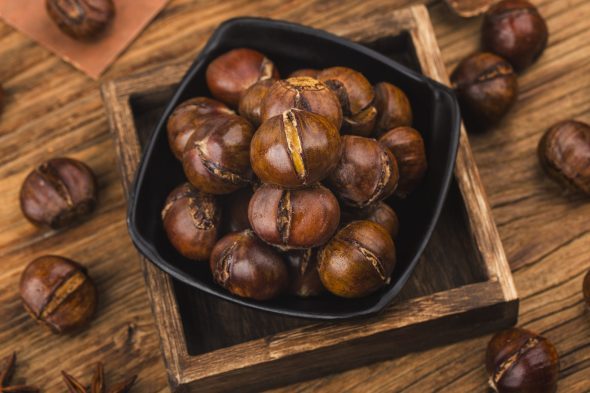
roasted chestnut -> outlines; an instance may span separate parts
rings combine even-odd
[[[325,117],[333,123],[336,129],[340,129],[342,122],[342,110],[338,99],[334,93],[324,84],[316,79],[308,77],[296,77],[285,80],[276,81],[272,86],[265,97],[262,104],[261,119],[265,121],[272,117],[279,115],[292,108],[300,109],[319,114]]]
[[[233,110],[229,109],[226,105],[218,101],[205,97],[197,97],[185,101],[175,108],[173,112],[170,116],[167,123],[167,134],[170,147],[173,153],[178,159],[182,159],[182,155],[187,142],[194,132],[199,129],[204,120],[210,117],[206,115],[229,114],[236,114]]]
[[[363,208],[386,198],[394,192],[398,184],[399,174],[396,158],[384,147],[375,140],[357,136],[347,135],[342,138],[342,155],[339,163],[326,179],[326,184],[343,203],[350,206]]]
[[[451,81],[456,91],[467,126],[472,130],[476,127],[484,128],[499,121],[509,110],[515,102],[518,95],[518,84],[516,75],[509,62],[491,53],[476,53],[463,60],[451,74]]]
[[[371,134],[374,128],[377,116],[377,109],[373,106],[373,102],[375,95],[372,87],[368,80],[360,73],[352,69],[345,67],[333,67],[322,70],[318,75],[318,79],[323,82],[331,89],[335,92],[340,102],[344,116],[343,121],[342,132],[356,135],[367,136]]]
[[[500,332],[493,336],[488,345],[486,355],[486,367],[489,377],[490,386],[497,392],[502,393],[506,392],[539,393],[552,393],[556,391],[559,374],[559,356],[553,344],[545,338],[527,330],[518,328],[511,328]]]
[[[169,240],[175,249],[186,258],[203,261],[207,261],[218,237],[221,219],[221,209],[215,197],[200,191],[196,189],[187,182],[175,188],[169,195],[161,214],[164,228]]]
[[[215,281],[234,295],[259,300],[267,300],[278,296],[287,289],[289,282],[288,272],[285,264],[278,252],[258,239],[254,232],[249,229],[241,232],[231,233],[220,239],[213,249],[210,260],[210,267]]]
[[[492,6],[485,14],[482,26],[482,43],[485,50],[496,54],[508,60],[514,68],[520,71],[531,65],[540,57],[547,45],[548,37],[547,24],[534,5],[524,0],[503,0]]]
[[[413,116],[411,106],[408,98],[402,90],[390,83],[386,82],[380,82],[374,86],[375,96],[374,106],[376,107],[378,113],[376,123],[376,131],[378,135],[397,127],[412,125]]]
[[[112,0],[46,0],[46,9],[50,17],[63,32],[75,39],[89,39],[94,38],[103,31],[113,18],[115,14],[115,8]]]
[[[235,108],[238,107],[241,96],[250,86],[259,81],[266,79],[279,79],[279,73],[273,62],[263,54],[255,50],[244,48],[237,48],[229,51],[213,60],[208,66],[206,70],[206,79],[207,85],[213,97]]]
[[[20,206],[24,216],[35,225],[43,225],[56,229],[68,226],[80,221],[94,210],[97,198],[97,185],[95,176],[90,168],[80,161],[68,158],[53,158],[41,164],[27,176],[20,190]]]
[[[399,233],[399,220],[397,215],[393,209],[384,202],[380,202],[363,210],[362,209],[361,214],[362,219],[374,222],[382,226],[390,235],[394,241]]]
[[[396,158],[399,170],[399,183],[396,191],[396,195],[402,198],[407,197],[421,182],[427,170],[427,162],[424,143],[422,136],[418,131],[410,127],[399,127],[386,132],[378,141],[389,150]]]
[[[266,79],[255,83],[246,90],[240,99],[239,104],[239,114],[244,117],[256,127],[260,126],[261,120],[261,113],[262,103],[270,88],[276,81],[272,79]]]
[[[88,324],[94,315],[97,307],[98,297],[96,287],[83,266],[71,260],[58,256],[42,256],[31,262],[22,273],[20,283],[20,295],[24,306],[29,315],[38,322],[48,327],[55,334],[68,333],[83,327]]]
[[[326,291],[321,282],[317,268],[317,249],[294,250],[286,253],[286,261],[290,279],[289,292],[294,295],[305,298],[320,295]]]
[[[248,207],[254,191],[249,187],[245,187],[235,192],[230,194],[224,199],[223,204],[224,230],[226,233],[231,232],[238,232],[246,229],[250,229],[250,225],[248,217]]]
[[[568,188],[579,190],[590,196],[590,125],[580,122],[572,120],[567,120],[557,123],[548,129],[540,141],[538,148],[538,154],[541,165],[547,174],[564,186]]]
[[[251,183],[253,179],[249,154],[253,131],[252,126],[242,117],[235,115],[217,115],[209,117],[202,126],[203,129],[193,133],[188,142],[183,153],[183,166],[186,177],[193,186],[202,191],[212,194],[225,194],[230,193]]]
[[[394,242],[383,227],[370,221],[355,221],[342,228],[321,250],[318,257],[318,267],[320,278],[324,286],[332,293],[338,296],[349,298],[356,298],[366,296],[376,291],[389,283],[396,261]]]
[[[250,150],[250,157],[253,170],[262,182],[278,185],[285,188],[301,188],[315,183],[325,178],[336,166],[340,158],[341,146],[339,132],[328,119],[320,115],[297,109],[290,109],[281,115],[270,118],[261,125],[252,139]]]
[[[289,78],[300,77],[310,77],[316,79],[317,79],[320,72],[320,70],[314,69],[300,69],[293,72],[289,75]]]
[[[250,202],[248,213],[249,220],[252,228],[261,239],[271,244],[284,249],[298,248],[302,249],[315,247],[326,243],[337,229],[340,219],[340,210],[338,202],[332,193],[326,188],[320,185],[316,185],[301,189],[293,190],[285,190],[273,185],[265,184],[256,190]]]

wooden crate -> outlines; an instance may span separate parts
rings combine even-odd
[[[171,385],[174,391],[253,391],[315,377],[478,335],[515,324],[518,312],[518,300],[510,271],[475,164],[466,133],[462,129],[454,179],[440,220],[429,244],[411,279],[394,303],[378,316],[345,322],[323,323],[274,315],[241,307],[207,295],[172,279],[145,259],[139,257],[159,334]],[[128,192],[140,159],[142,147],[189,64],[175,64],[105,83],[102,92],[117,150],[124,188]],[[443,83],[449,83],[426,7],[417,6],[388,13],[359,15],[357,21],[330,19],[330,26],[316,26],[365,44]]]

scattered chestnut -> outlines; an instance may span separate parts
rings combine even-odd
[[[310,77],[316,79],[317,79],[320,72],[320,70],[314,69],[300,69],[293,72],[289,75],[289,78],[300,77]]]
[[[482,28],[482,42],[484,50],[494,53],[506,59],[518,70],[522,70],[534,63],[541,55],[547,46],[548,36],[547,24],[534,5],[524,0],[503,0],[494,5],[485,13]]]
[[[511,65],[505,60],[491,53],[476,53],[463,60],[456,68],[451,75],[451,80],[458,97],[464,117],[469,126],[485,126],[496,123],[507,113],[514,103],[518,94],[518,84],[516,75]]]
[[[342,122],[342,110],[338,99],[334,93],[324,84],[316,79],[308,77],[297,77],[275,82],[270,89],[262,102],[261,118],[263,122],[272,117],[279,115],[292,108],[300,109],[322,115],[332,122],[337,129],[340,129]]]
[[[378,113],[376,123],[376,132],[380,134],[394,128],[404,126],[412,126],[413,116],[411,106],[408,98],[402,90],[390,83],[386,82],[380,82],[374,86],[375,96],[375,100],[374,104]]]
[[[208,132],[194,132],[187,143],[183,155],[182,161],[185,174],[190,183],[199,190],[212,194],[225,194],[230,193],[251,183],[253,179],[249,154],[253,130],[252,126],[242,117],[235,115],[216,115],[207,119],[205,126]]]
[[[345,67],[332,67],[323,70],[318,74],[318,79],[323,82],[336,93],[341,105],[344,117],[342,131],[346,133],[364,136],[370,135],[374,128],[377,116],[377,110],[373,105],[375,95],[372,87],[368,80],[360,73],[352,69]]]
[[[375,140],[358,136],[346,135],[342,139],[342,153],[340,161],[337,166],[326,179],[326,183],[339,199],[346,205],[363,208],[388,197],[394,192],[398,184],[399,174],[396,158],[384,147]]]
[[[217,201],[214,196],[197,190],[188,183],[184,183],[173,190],[167,198],[161,214],[164,228],[168,238],[175,249],[186,258],[203,261],[207,261],[218,237],[221,219],[221,210]]]
[[[410,127],[399,127],[386,132],[378,141],[389,150],[396,158],[399,170],[399,182],[396,191],[396,195],[402,198],[407,197],[421,182],[427,170],[427,162],[424,143],[422,136],[418,131]]]
[[[583,294],[585,302],[589,310],[590,308],[590,269],[586,274],[584,278],[583,285]]]
[[[326,291],[321,282],[317,268],[317,249],[306,249],[293,251],[286,253],[286,259],[290,280],[289,292],[294,295],[305,298],[320,295]]]
[[[326,243],[335,232],[340,220],[340,210],[338,202],[332,193],[326,188],[320,185],[316,185],[301,189],[293,190],[285,190],[271,184],[264,184],[256,190],[250,202],[248,213],[249,220],[252,228],[261,239],[268,243],[284,249],[290,249],[297,248],[302,249],[315,247]]]
[[[46,9],[50,17],[59,28],[63,32],[75,39],[92,39],[97,37],[106,27],[111,21],[115,14],[115,7],[112,0],[46,0]]]
[[[580,122],[572,120],[567,120],[558,123],[549,128],[540,141],[538,148],[538,154],[541,165],[548,175],[565,186],[574,189],[581,191],[590,196],[590,125]]]
[[[246,187],[228,195],[223,202],[224,230],[227,232],[238,232],[246,229],[250,229],[250,223],[248,217],[248,206],[253,194],[251,187]]]
[[[399,220],[397,215],[393,209],[387,204],[383,202],[380,202],[361,211],[361,217],[365,220],[371,221],[380,225],[389,233],[394,241],[399,233]]]
[[[208,66],[206,70],[206,79],[207,85],[213,97],[237,109],[242,94],[251,86],[258,81],[266,79],[279,79],[279,73],[273,62],[263,54],[255,50],[244,48],[239,48],[230,51],[214,59]]]
[[[270,88],[275,81],[271,79],[266,79],[255,83],[246,90],[240,99],[239,104],[239,114],[244,117],[256,127],[260,126],[261,120],[261,113],[262,103]]]
[[[210,260],[210,267],[215,281],[234,295],[259,300],[267,300],[278,296],[287,289],[289,277],[285,263],[277,251],[264,243],[249,229],[241,232],[231,233],[220,239],[213,249]]]
[[[545,338],[527,330],[519,328],[510,328],[494,335],[488,345],[486,355],[486,367],[489,377],[489,383],[496,392],[551,393],[556,391],[559,371],[559,359],[557,351],[551,342]]]
[[[26,310],[36,321],[46,326],[54,333],[58,334],[71,332],[87,325],[95,313],[98,297],[96,287],[83,266],[71,260],[58,256],[42,256],[31,262],[22,273],[20,283],[20,295]]]
[[[48,226],[54,229],[62,228],[78,222],[94,210],[97,197],[97,186],[96,179],[91,169],[80,161],[68,158],[54,158],[43,163],[27,175],[20,191],[20,207],[25,217],[35,225]]]
[[[250,157],[253,170],[262,182],[278,185],[287,188],[299,188],[313,184],[325,178],[336,166],[340,158],[341,145],[339,132],[328,119],[320,115],[297,109],[290,109],[281,115],[273,117],[262,123],[252,139],[250,150]]]
[[[205,97],[196,97],[183,102],[177,106],[169,118],[167,124],[167,133],[170,147],[173,153],[178,159],[182,159],[182,155],[187,142],[190,137],[201,125],[204,120],[209,117],[206,115],[227,114],[236,114],[233,110],[229,109],[226,105],[218,101]]]
[[[338,296],[349,298],[356,298],[366,296],[376,291],[390,282],[390,277],[396,262],[395,249],[394,243],[390,236],[383,227],[370,221],[355,221],[342,228],[321,250],[318,257],[318,266],[320,278],[324,286],[332,293]]]

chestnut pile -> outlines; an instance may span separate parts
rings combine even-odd
[[[373,86],[361,73],[346,67],[333,67],[321,70],[301,69],[281,80],[275,64],[259,51],[241,48],[232,50],[213,60],[206,70],[207,85],[213,97],[194,97],[180,104],[168,118],[167,131],[171,152],[181,161],[188,182],[180,185],[169,194],[162,211],[163,226],[171,244],[179,253],[191,260],[208,261],[214,281],[235,295],[264,301],[286,293],[304,297],[320,295],[327,292],[351,299],[366,296],[389,284],[396,261],[394,240],[399,230],[397,214],[383,201],[393,195],[405,199],[420,183],[427,169],[424,142],[420,133],[412,127],[412,110],[405,92],[386,81]]]

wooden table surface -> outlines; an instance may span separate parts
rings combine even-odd
[[[159,344],[133,246],[127,236],[124,199],[116,165],[116,157],[99,91],[99,82],[90,79],[7,25],[0,21],[0,80],[8,95],[0,120],[0,356],[15,350],[20,354],[15,379],[39,385],[46,392],[64,392],[59,372],[62,368],[89,381],[93,365],[99,359],[106,363],[107,380],[115,380],[131,373],[140,373],[135,392],[168,392],[165,370],[159,352]],[[540,332],[554,342],[561,356],[560,392],[590,392],[590,313],[585,311],[581,291],[582,278],[590,266],[590,201],[579,194],[565,193],[542,174],[537,163],[536,146],[544,130],[555,121],[572,117],[590,123],[590,0],[533,0],[547,19],[550,31],[549,47],[538,63],[519,77],[520,97],[514,109],[499,126],[487,134],[470,136],[473,148],[511,266],[521,301],[519,325]],[[485,392],[487,388],[483,359],[488,337],[483,337],[287,387],[275,391],[450,392]],[[264,9],[249,1],[208,1],[174,0],[104,75],[103,81],[168,62],[189,61],[196,55],[216,25],[227,18],[242,15],[287,15],[288,19],[299,22],[298,13],[314,1],[278,1]],[[37,256],[50,253],[63,255],[86,264],[100,291],[101,299],[97,317],[88,330],[71,337],[57,337],[37,326],[23,311],[18,295],[18,280],[26,264]],[[20,185],[29,170],[45,159],[62,154],[84,160],[98,173],[101,197],[96,214],[90,220],[70,230],[58,232],[33,228],[21,215],[17,202]],[[438,40],[449,71],[461,58],[478,48],[480,18],[465,20],[454,16],[441,1],[427,1]],[[371,7],[371,1],[315,1],[321,5],[317,18],[329,18],[344,8]],[[408,0],[391,0],[391,7],[397,8],[417,2]]]

